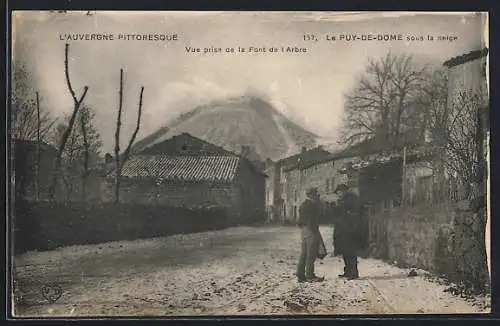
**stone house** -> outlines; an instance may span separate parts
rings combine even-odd
[[[333,190],[330,190],[330,184],[334,177],[334,170],[330,167],[332,163],[328,160],[332,154],[319,146],[309,150],[303,147],[300,153],[284,159],[279,162],[280,185],[279,187],[280,193],[278,197],[280,204],[280,219],[284,221],[293,222],[297,221],[300,204],[305,200],[305,191],[310,187],[317,187],[324,201]]]
[[[129,158],[122,169],[120,200],[127,202],[136,202],[170,206],[195,208],[200,207],[211,207],[224,208],[228,219],[233,222],[246,222],[263,220],[265,215],[265,174],[259,170],[246,158],[240,155],[233,154],[223,149],[188,134],[181,134],[155,146],[155,149],[147,148]],[[114,200],[114,172],[109,174],[104,185],[105,200]]]
[[[469,52],[469,53],[458,56],[445,61],[443,65],[448,68],[448,98],[447,103],[451,103],[456,102],[461,92],[469,92],[481,95],[485,102],[484,105],[488,106],[487,64],[488,48],[482,48],[484,49]]]
[[[265,205],[279,207],[279,211],[275,213],[275,218],[282,221],[293,222],[297,220],[300,204],[306,199],[305,192],[309,187],[317,187],[326,211],[329,203],[336,202],[338,198],[334,191],[337,186],[342,183],[347,184],[360,195],[365,203],[369,208],[382,204],[386,206],[397,205],[401,202],[403,179],[403,175],[406,174],[405,182],[407,186],[406,192],[414,193],[418,183],[425,177],[426,169],[425,165],[429,163],[429,157],[426,153],[424,143],[421,136],[402,135],[397,141],[390,142],[379,139],[369,139],[340,151],[333,153],[324,150],[320,147],[309,150],[304,150],[300,153],[275,163],[268,162],[266,173],[275,177],[266,179],[267,200]],[[403,155],[405,159],[405,171],[403,171]]]
[[[14,140],[13,148],[15,187],[17,195],[23,198],[32,200],[36,198],[36,183],[37,179],[36,162],[36,158],[37,148],[36,141],[24,140]],[[40,161],[38,174],[39,188],[39,199],[44,200],[48,199],[49,193],[49,189],[52,183],[53,170],[58,151],[54,146],[41,142],[40,145]],[[61,167],[64,177],[59,177],[55,191],[55,199],[65,201],[82,200],[82,176],[81,172],[77,172],[73,169],[69,169],[63,163]],[[98,155],[91,153],[89,161],[89,169],[87,177],[87,181],[86,200],[97,200],[101,200],[101,185],[104,177],[103,170],[100,168]]]
[[[478,137],[477,147],[471,151],[477,156],[480,151],[484,157],[477,157],[481,161],[485,161],[488,152],[489,124],[489,116],[490,112],[488,78],[488,47],[483,49],[470,52],[447,60],[444,64],[447,68],[448,72],[448,97],[447,101],[450,120],[455,118],[454,110],[458,110],[464,105],[463,98],[464,93],[474,96],[478,110],[475,119],[475,125],[465,125],[466,129],[477,129],[467,133],[463,133],[463,137],[470,137],[471,133]],[[455,121],[451,122],[459,128],[463,126]],[[471,163],[471,169],[478,168]],[[472,175],[477,172],[471,171]]]
[[[356,189],[368,207],[380,205],[385,206],[399,206],[402,200],[415,198],[416,194],[425,196],[432,187],[433,178],[429,179],[433,174],[432,155],[431,148],[427,146],[423,135],[406,134],[393,141],[377,139],[369,139],[336,154],[337,158],[342,158],[346,161],[345,169],[340,172],[347,175],[348,182],[352,188]]]
[[[452,106],[459,97],[462,92],[468,92],[479,97],[477,112],[475,131],[476,147],[469,155],[474,153],[478,160],[478,165],[472,164],[470,173],[476,177],[465,185],[466,189],[462,195],[457,191],[458,200],[468,197],[469,191],[479,200],[483,200],[485,204],[483,212],[485,217],[485,239],[490,239],[490,223],[491,217],[488,196],[490,184],[489,172],[490,170],[490,150],[489,146],[490,128],[490,123],[489,119],[491,107],[489,101],[489,72],[488,49],[485,45],[487,40],[481,39],[481,44],[476,48],[481,50],[473,51],[447,60],[444,64],[448,69],[448,104]],[[486,257],[488,264],[489,272],[491,272],[490,257],[490,241],[486,241]],[[463,244],[467,249],[468,243],[475,237],[465,234]],[[464,271],[475,264],[466,264],[454,269]],[[468,251],[466,255],[471,255],[481,257],[484,253],[480,252]],[[465,224],[475,225],[475,222],[482,219],[474,219],[473,221],[461,222]],[[483,231],[483,225],[480,226],[474,234],[481,234]],[[462,252],[459,248],[458,252]]]

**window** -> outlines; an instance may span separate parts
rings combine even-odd
[[[325,186],[326,193],[329,193],[330,191],[329,187],[330,183],[330,179],[328,177],[326,180],[326,188]]]
[[[330,187],[332,193],[334,192],[335,188],[335,177],[331,177],[331,181],[329,182],[331,182]]]

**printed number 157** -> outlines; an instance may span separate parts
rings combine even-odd
[[[316,36],[317,35],[311,34],[304,34],[303,37],[304,41],[316,41],[318,40]]]

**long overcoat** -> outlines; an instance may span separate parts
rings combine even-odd
[[[366,247],[368,241],[368,237],[366,223],[366,217],[364,213],[364,208],[360,199],[359,196],[353,193],[347,193],[341,200],[336,210],[336,215],[334,227],[334,253],[344,255],[355,255]]]

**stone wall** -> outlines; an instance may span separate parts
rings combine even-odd
[[[388,257],[393,260],[405,265],[416,267],[431,271],[436,271],[436,255],[438,240],[438,234],[441,227],[451,222],[450,217],[445,207],[419,206],[410,208],[406,207],[395,209],[393,213],[388,214],[389,219],[387,225],[388,239]]]
[[[24,202],[15,204],[12,221],[15,255],[32,250],[52,250],[59,247],[77,245],[103,243],[111,241],[130,240],[159,237],[182,233],[200,232],[224,228],[232,225],[221,208],[199,208],[195,209],[175,207],[127,203],[65,202]]]
[[[377,214],[370,213],[370,241],[371,255],[401,266],[419,268],[444,276],[453,281],[473,284],[475,280],[482,284],[488,280],[486,260],[486,255],[481,226],[481,221],[478,217],[478,213],[462,208],[456,204],[442,204],[440,205],[428,205],[408,206],[392,208],[388,206],[384,209],[379,209]]]

